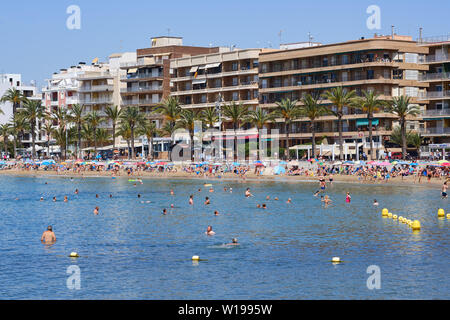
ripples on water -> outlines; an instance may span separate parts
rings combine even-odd
[[[136,187],[124,179],[95,178],[86,179],[2,177],[0,181],[1,238],[0,247],[0,299],[402,299],[449,299],[449,220],[437,220],[437,208],[449,209],[448,200],[440,200],[440,191],[418,187],[368,186],[336,184],[327,191],[335,204],[325,210],[313,195],[318,188],[316,183],[259,182],[244,184],[227,181],[214,182],[215,193],[210,194],[200,181],[148,180]],[[407,226],[389,219],[381,219],[382,207],[388,207],[392,213],[422,221],[422,231],[416,236]],[[81,268],[81,291],[73,291],[66,289],[67,267],[74,264]],[[367,290],[367,269],[371,264],[381,267],[382,290]],[[53,225],[57,238],[56,246],[46,247],[38,241],[47,225]],[[208,225],[212,225],[217,235],[209,238],[204,233]],[[236,236],[241,244],[237,247],[223,246]],[[329,262],[334,255],[346,262],[336,266]],[[255,198],[244,199],[244,191],[248,185]],[[67,257],[72,250],[78,252],[82,258],[74,260]],[[195,194],[195,208],[188,206],[189,194]],[[190,259],[195,254],[208,261],[193,263]],[[348,190],[352,196],[352,204],[345,204],[345,194]],[[265,201],[267,195],[279,197],[280,201]],[[100,216],[93,216],[94,206],[100,206]],[[267,203],[268,210],[256,209],[258,204]],[[202,205],[206,196],[211,198],[211,206]],[[380,202],[380,208],[373,208],[372,203],[375,198]],[[224,186],[233,187],[233,193],[223,191]],[[161,215],[163,207],[168,209],[168,216]],[[69,195],[69,203],[62,202],[64,195]],[[169,195],[170,188],[175,190],[175,198]],[[293,201],[292,205],[285,204],[289,196]],[[54,195],[59,201],[54,203],[50,200]],[[73,195],[76,188],[80,190],[80,195]],[[46,202],[38,202],[42,195]],[[213,216],[216,209],[221,215]]]

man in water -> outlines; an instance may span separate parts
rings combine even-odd
[[[162,214],[165,215],[167,215],[167,210],[165,209],[164,208]]]
[[[99,207],[98,206],[96,207],[95,208],[93,213],[96,215],[100,214],[99,213]]]
[[[375,198],[373,205],[374,206],[379,206],[379,204],[377,200]]]
[[[195,196],[191,195],[189,199],[189,205],[194,205],[194,202],[193,197]]]
[[[250,191],[250,188],[247,188],[245,192],[245,197],[248,198],[253,196]]]
[[[204,205],[205,204],[206,205],[210,205],[210,201],[209,197],[206,197]]]
[[[48,226],[47,231],[46,231],[42,234],[41,241],[43,243],[47,244],[51,244],[56,242],[56,237],[53,231],[52,230],[52,226]]]
[[[237,238],[233,238],[232,241],[233,242],[226,245],[233,246],[237,246],[241,244],[238,243],[238,239]]]

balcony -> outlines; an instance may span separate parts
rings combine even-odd
[[[450,117],[450,109],[446,108],[448,109],[443,109],[437,110],[439,109],[433,110],[427,110],[421,113],[424,118],[427,117],[431,117],[429,118],[436,117]]]
[[[162,79],[164,76],[163,72],[155,74],[151,73],[146,73],[138,74],[134,76],[127,75],[123,75],[121,76],[121,80],[126,81],[131,81],[145,79]]]
[[[111,98],[107,99],[85,99],[78,101],[82,104],[87,104],[85,105],[94,104],[111,104],[113,103],[113,99]]]
[[[426,93],[423,93],[419,95],[419,99],[422,100],[445,99],[449,99],[450,97],[450,90],[445,90],[447,91],[430,91]]]
[[[163,90],[163,86],[156,86],[154,87],[139,87],[125,88],[121,88],[120,92],[123,93],[135,93],[154,92],[158,92]]]
[[[433,73],[429,74],[419,75],[419,81],[443,81],[450,80],[450,73],[444,72],[440,73]]]
[[[423,59],[419,60],[419,63],[423,64],[438,63],[442,63],[450,61],[449,56],[444,54],[442,55],[430,55],[426,57]]]
[[[420,133],[425,136],[430,135],[430,136],[435,135],[450,135],[450,127],[437,127],[433,128],[429,128],[423,129],[425,128],[420,129]]]
[[[137,106],[142,105],[156,105],[160,103],[161,101],[162,100],[144,99],[140,99],[138,100],[123,100],[122,104],[125,105]]]
[[[108,91],[112,91],[114,90],[114,86],[112,85],[98,85],[96,86],[90,86],[81,87],[79,88],[79,92],[99,92]]]

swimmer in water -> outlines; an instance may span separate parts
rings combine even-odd
[[[167,215],[167,210],[165,209],[163,209],[162,213],[163,215]]]
[[[290,198],[289,198],[286,203],[289,204],[291,204],[292,203],[292,199]]]
[[[204,205],[205,204],[206,205],[210,205],[210,199],[207,197],[206,197]]]
[[[138,198],[141,198],[141,194],[138,194]]]
[[[189,199],[189,205],[194,205],[194,202],[193,197],[195,196],[191,195]]]
[[[215,235],[215,233],[212,228],[212,226],[208,226],[207,231],[205,233],[206,235],[211,236]]]
[[[316,197],[320,194],[320,190],[316,191],[317,192],[313,195]]]
[[[277,197],[274,198],[275,201],[279,201],[279,198]]]
[[[375,198],[373,205],[374,206],[379,206],[379,204],[377,200]]]
[[[328,194],[327,197],[326,195],[322,201],[322,203],[323,201],[326,209],[332,202],[333,201],[329,198]]]
[[[113,198],[113,195],[111,194],[108,196],[111,198]]]
[[[56,198],[57,197],[53,197],[53,202],[56,202],[57,201]]]
[[[238,240],[237,238],[233,238],[231,243],[227,244],[227,245],[232,246],[237,246],[239,245]]]
[[[262,209],[267,209],[267,205],[265,204],[263,204],[262,207]]]
[[[174,204],[171,204],[171,208],[174,208]]]
[[[270,196],[267,196],[266,199],[268,202],[270,200]]]
[[[230,189],[230,193],[232,193],[233,189],[231,187]]]
[[[261,205],[259,204],[257,204],[257,208],[261,208]]]
[[[174,193],[173,189],[172,188],[170,191],[170,195],[172,195],[173,197]]]
[[[253,196],[251,192],[250,193],[250,188],[247,188],[245,192],[245,197],[248,198],[252,197]]]
[[[99,206],[95,207],[94,212],[93,210],[94,215],[98,215],[99,213],[99,207],[97,207]]]
[[[201,192],[203,190],[200,188],[199,187],[198,192]]]
[[[351,203],[351,197],[349,192],[347,192],[346,197],[346,203]]]
[[[79,194],[79,190],[77,188],[75,191],[75,194],[79,195],[77,194]]]
[[[68,203],[66,202],[68,202],[68,197],[66,195],[64,198],[64,202]]]
[[[56,242],[56,238],[55,234],[52,229],[52,226],[48,226],[47,231],[46,231],[42,234],[41,241],[43,243],[47,244],[51,244]]]
[[[100,195],[96,194],[96,198],[99,198],[99,196]]]
[[[225,186],[224,188],[224,192],[227,192],[227,188]]]
[[[447,191],[448,188],[447,181],[445,182],[444,183],[441,190],[442,194],[442,199],[446,199],[448,198]]]
[[[209,191],[211,193],[215,192],[214,191],[213,188],[210,188]]]
[[[44,199],[42,196],[40,199],[41,202],[45,200]]]
[[[214,213],[215,216],[218,216],[219,214],[218,210],[217,212],[216,210]]]

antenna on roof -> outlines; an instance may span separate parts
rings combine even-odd
[[[310,32],[308,32],[308,40],[310,47],[312,44],[312,42],[314,38]]]

